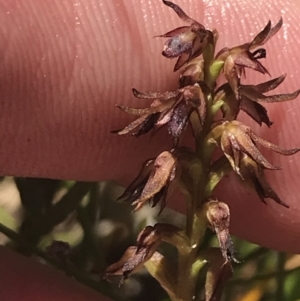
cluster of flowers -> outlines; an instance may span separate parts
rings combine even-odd
[[[251,42],[230,48],[224,48],[215,55],[215,51],[218,35],[217,30],[208,30],[201,24],[187,16],[180,7],[169,1],[162,1],[165,5],[171,8],[186,25],[170,31],[160,37],[169,38],[165,44],[162,54],[168,58],[178,58],[173,71],[182,69],[177,90],[165,92],[140,92],[133,88],[133,95],[138,98],[154,100],[148,108],[134,108],[118,105],[120,110],[139,117],[123,129],[115,132],[119,135],[130,134],[138,137],[165,125],[173,139],[173,149],[162,153],[144,163],[140,173],[120,198],[133,204],[136,211],[149,201],[155,206],[161,201],[161,210],[165,207],[171,186],[179,187],[190,198],[197,196],[195,214],[203,219],[217,234],[225,264],[234,258],[234,252],[229,234],[229,209],[227,205],[212,196],[213,189],[221,177],[213,184],[211,174],[220,174],[229,168],[254,189],[263,202],[268,197],[283,206],[288,207],[266,181],[264,169],[274,170],[279,169],[268,161],[257,147],[258,144],[282,155],[292,155],[300,150],[299,148],[286,150],[259,137],[247,126],[236,119],[241,109],[260,125],[265,124],[270,128],[272,123],[263,104],[287,101],[299,96],[300,90],[288,94],[264,95],[284,82],[285,75],[257,85],[247,85],[240,83],[248,67],[265,75],[270,73],[261,63],[261,59],[266,57],[266,50],[262,46],[279,31],[282,25],[282,18],[273,28],[270,21],[264,28]],[[170,225],[158,224],[153,227],[148,226],[139,235],[136,247],[129,248],[121,260],[107,269],[107,274],[121,274],[126,277],[139,266],[152,258],[159,258],[157,248],[161,241],[171,242],[182,251],[183,246],[190,246],[193,242],[192,235],[188,230],[184,231]],[[180,138],[189,124],[192,129],[196,147],[192,150],[180,145]],[[212,160],[212,154],[216,146],[224,153],[218,160]],[[222,73],[226,77],[226,83],[218,87],[217,80]]]

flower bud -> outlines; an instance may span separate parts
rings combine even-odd
[[[230,219],[230,212],[229,208],[227,204],[216,199],[213,199],[208,202],[206,216],[211,227],[216,233],[219,243],[223,257],[227,260],[225,261],[232,260],[236,261],[235,256],[235,252],[231,238],[229,233]]]

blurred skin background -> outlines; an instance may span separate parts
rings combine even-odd
[[[121,128],[131,120],[127,115],[120,112],[114,107],[116,103],[136,106],[136,102],[130,91],[134,87],[142,91],[161,91],[175,89],[178,75],[171,72],[175,62],[161,57],[164,40],[151,38],[181,25],[176,15],[159,1],[95,1],[91,0],[75,1],[2,0],[0,8],[0,45],[1,49],[0,82],[1,95],[0,104],[0,130],[1,134],[0,157],[1,174],[25,177],[37,177],[91,181],[116,180],[124,186],[135,176],[142,162],[171,146],[171,139],[162,133],[137,139],[130,137],[118,137],[111,134],[111,130]],[[265,65],[274,78],[286,72],[288,77],[276,92],[292,92],[299,88],[298,78],[300,63],[298,48],[300,3],[296,1],[200,1],[190,0],[177,3],[191,16],[209,28],[217,28],[220,34],[219,47],[238,45],[251,40],[265,25],[270,18],[274,25],[282,15],[284,23],[283,28],[266,46],[267,56]],[[300,251],[298,189],[300,166],[300,155],[285,158],[269,153],[265,153],[273,164],[284,167],[282,171],[274,172],[269,177],[270,182],[291,209],[286,209],[271,202],[266,207],[254,196],[241,190],[232,178],[228,179],[220,189],[223,198],[231,207],[232,233],[242,238],[261,245],[284,251],[296,253]],[[300,107],[297,100],[288,103],[276,104],[269,109],[271,120],[275,122],[271,129],[253,127],[256,133],[272,142],[287,148],[300,146],[300,139],[297,133]],[[185,210],[181,199],[174,197],[168,204],[179,211]],[[256,83],[267,78],[248,72],[247,82]],[[2,263],[14,259],[3,250]],[[11,265],[17,275],[22,276],[22,270],[16,265]],[[40,278],[41,269],[29,276]],[[9,288],[11,281],[1,288]],[[23,281],[13,278],[20,285]]]

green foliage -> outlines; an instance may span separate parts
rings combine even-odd
[[[68,217],[61,223],[55,226],[35,243],[29,241],[27,237],[19,230],[23,227],[18,227],[27,218],[14,218],[14,212],[10,212],[0,204],[0,231],[10,238],[9,246],[22,251],[27,250],[45,259],[49,264],[53,264],[81,282],[117,300],[124,301],[147,300],[170,301],[156,283],[142,270],[134,277],[135,281],[129,284],[125,282],[123,288],[117,289],[101,280],[104,270],[108,263],[112,262],[119,258],[127,246],[131,244],[139,230],[152,219],[154,223],[161,220],[167,222],[169,217],[173,220],[182,220],[182,216],[174,212],[164,212],[158,217],[156,213],[150,211],[152,217],[142,212],[130,214],[131,207],[127,205],[113,202],[123,189],[112,183],[107,182],[99,184],[90,184],[86,196],[80,197],[86,201],[80,202],[75,198],[74,202],[78,204],[71,210],[68,206]],[[300,258],[296,255],[283,254],[243,241],[234,238],[234,243],[239,252],[240,265],[236,263],[234,277],[228,283],[222,300],[250,301],[261,301],[276,300],[277,295],[281,296],[281,301],[295,301],[300,299],[299,283],[300,279]],[[66,265],[59,258],[55,258],[47,253],[47,246],[51,245],[53,239],[58,238],[69,243],[71,251]],[[58,200],[60,194],[67,195],[72,186],[66,186],[63,181],[57,188],[51,201],[52,207],[63,199]],[[219,246],[217,240],[212,231],[207,231],[205,239],[206,248]],[[255,291],[259,292],[259,298],[247,299],[247,295]],[[135,290],[130,286],[137,287],[137,294],[131,296],[128,290]],[[81,242],[74,240],[74,236],[78,235],[81,233]],[[164,252],[172,253],[172,249],[164,248]],[[102,231],[98,232],[101,223],[103,227]],[[111,225],[105,224],[108,220],[112,221]],[[40,187],[38,179],[34,184]],[[142,292],[138,289],[140,285],[143,287]],[[156,268],[148,266],[150,271]],[[151,290],[151,299],[147,299]],[[279,281],[285,285],[278,285]],[[10,200],[15,203],[19,200]],[[14,189],[12,182],[10,188]],[[48,224],[52,219],[50,215]],[[48,218],[46,213],[43,218]],[[30,198],[30,193],[26,196]],[[281,264],[278,263],[281,258]]]

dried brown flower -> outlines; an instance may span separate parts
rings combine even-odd
[[[299,94],[300,90],[291,93],[272,95],[267,96],[263,94],[272,90],[276,88],[283,82],[285,78],[285,74],[279,77],[263,83],[256,85],[240,85],[239,91],[240,93],[240,99],[236,99],[235,95],[229,84],[227,83],[221,86],[216,92],[215,101],[222,100],[225,102],[222,108],[223,116],[228,120],[232,120],[236,118],[240,110],[243,110],[245,112],[259,124],[265,123],[269,128],[272,124],[267,113],[267,110],[259,103],[274,103],[288,101],[296,98]]]
[[[235,257],[235,252],[229,231],[230,223],[230,211],[227,204],[211,196],[218,183],[233,169],[243,183],[255,190],[262,202],[266,203],[266,198],[270,198],[282,206],[288,207],[266,181],[264,169],[276,170],[280,168],[271,164],[258,149],[259,145],[286,156],[299,152],[300,148],[284,149],[259,137],[247,126],[236,120],[241,109],[260,125],[265,123],[269,128],[272,124],[266,109],[262,104],[287,101],[296,98],[300,93],[300,89],[292,93],[272,95],[264,95],[279,86],[285,80],[285,74],[257,85],[241,85],[241,76],[246,74],[246,68],[270,75],[259,59],[266,58],[266,51],[262,46],[279,31],[282,25],[282,18],[273,28],[270,21],[260,33],[250,42],[230,48],[224,48],[215,56],[216,43],[219,35],[216,29],[207,30],[203,25],[191,18],[177,5],[169,1],[162,0],[165,5],[171,8],[185,24],[158,37],[168,38],[162,53],[166,58],[178,58],[173,71],[183,67],[177,90],[162,93],[154,92],[143,93],[133,89],[134,97],[153,101],[148,108],[134,108],[118,105],[119,109],[138,118],[123,129],[115,132],[119,135],[131,133],[136,137],[166,126],[173,139],[173,149],[145,162],[137,178],[132,182],[119,199],[132,203],[137,211],[148,201],[154,206],[161,201],[161,211],[166,205],[167,196],[175,185],[179,188],[186,199],[186,225],[185,230],[165,223],[147,227],[139,234],[136,245],[128,248],[121,260],[106,269],[106,277],[112,275],[121,275],[123,280],[142,265],[146,267],[152,276],[156,278],[172,300],[191,300],[202,297],[207,301],[221,301],[223,289],[227,281],[232,275],[232,262],[238,262]],[[169,261],[156,250],[162,241],[177,247],[177,265]],[[211,227],[216,234],[220,248],[201,248],[201,242],[207,227]],[[192,128],[195,142],[193,150],[179,144],[179,139],[188,125]],[[197,296],[199,272],[207,264],[205,290],[201,296]],[[216,89],[219,76],[223,72],[228,82]],[[217,144],[224,153],[215,161],[213,154]],[[224,119],[216,120],[221,109]]]
[[[155,206],[161,200],[161,210],[163,210],[165,206],[169,187],[170,183],[174,180],[176,172],[176,167],[177,159],[170,151],[165,151],[159,155],[156,159],[152,159],[145,162],[138,176],[129,186],[125,191],[119,198],[119,200],[130,202],[134,205],[136,205],[135,210],[137,210],[143,206],[145,202],[149,201],[152,202],[152,206]]]
[[[207,205],[207,209],[206,216],[211,227],[216,233],[219,243],[221,250],[223,256],[226,261],[232,260],[238,262],[235,257],[235,252],[231,238],[229,233],[230,219],[230,212],[229,208],[227,204],[218,200],[215,198],[208,201]]]
[[[150,131],[150,130],[159,128],[167,124],[169,133],[171,134],[174,140],[175,147],[178,143],[179,138],[188,124],[189,118],[193,111],[197,112],[200,122],[203,123],[206,115],[206,98],[199,84],[195,84],[195,85],[182,88],[175,91],[162,93],[154,92],[150,92],[142,93],[134,89],[132,90],[135,97],[143,99],[150,99],[154,100],[150,107],[151,108],[139,109],[126,107],[118,105],[118,108],[127,113],[139,116],[139,118],[131,123],[123,129],[114,132],[120,135],[128,134],[138,127],[138,131],[132,134],[137,137]]]
[[[254,160],[247,155],[246,154],[242,154],[240,166],[240,174],[241,174],[245,184],[251,188],[255,190],[262,202],[266,203],[265,198],[270,198],[279,204],[289,209],[289,206],[284,202],[283,202],[277,194],[272,188],[267,181],[264,174],[263,168],[257,164]]]
[[[110,276],[121,275],[122,277],[119,285],[122,285],[125,279],[133,272],[138,270],[146,261],[150,259],[155,252],[157,248],[161,242],[161,240],[154,227],[150,226],[146,226],[140,233],[137,239],[137,246],[132,246],[127,249],[121,259],[117,262],[111,265],[106,269],[105,273],[105,277],[107,280]]]
[[[249,127],[238,121],[234,120],[235,121],[226,121],[219,125],[218,125],[213,129],[212,134],[218,136],[216,141],[223,151],[225,155],[229,161],[234,171],[242,177],[240,170],[240,162],[243,154],[245,154],[252,158],[257,164],[266,169],[271,169],[276,170],[280,168],[273,165],[264,157],[258,149],[256,145],[257,143],[280,154],[288,156],[297,153],[300,149],[300,148],[296,148],[287,150],[280,147],[257,136]]]
[[[224,68],[223,68],[225,76],[233,91],[237,99],[241,98],[240,97],[239,89],[240,83],[240,78],[243,73],[245,73],[245,68],[250,68],[264,74],[266,73],[269,74],[267,70],[258,60],[266,57],[266,51],[264,48],[260,48],[252,52],[250,52],[260,46],[264,45],[268,40],[278,32],[282,25],[282,19],[280,19],[278,23],[273,27],[271,27],[271,21],[269,21],[265,28],[249,43],[246,43],[242,45],[231,48],[224,48],[217,54],[216,59],[219,60],[224,61]]]
[[[161,259],[162,255],[156,251],[161,242],[164,241],[174,244],[178,249],[183,249],[187,248],[187,238],[182,230],[174,226],[169,224],[158,223],[153,226],[148,226],[143,229],[139,234],[137,238],[136,246],[132,246],[127,249],[121,259],[117,262],[111,265],[106,269],[105,274],[105,278],[116,275],[121,275],[122,277],[120,284],[121,285],[126,278],[132,273],[136,271],[147,261],[154,255],[156,259],[159,258]]]
[[[172,58],[179,57],[173,70],[176,71],[180,68],[186,63],[190,61],[198,56],[202,53],[204,48],[207,44],[208,38],[212,36],[210,31],[206,30],[204,26],[186,15],[184,11],[177,5],[169,1],[163,1],[164,4],[172,8],[181,20],[190,26],[185,26],[179,27],[164,34],[157,37],[171,37],[167,41],[164,47],[162,54],[168,58]]]

